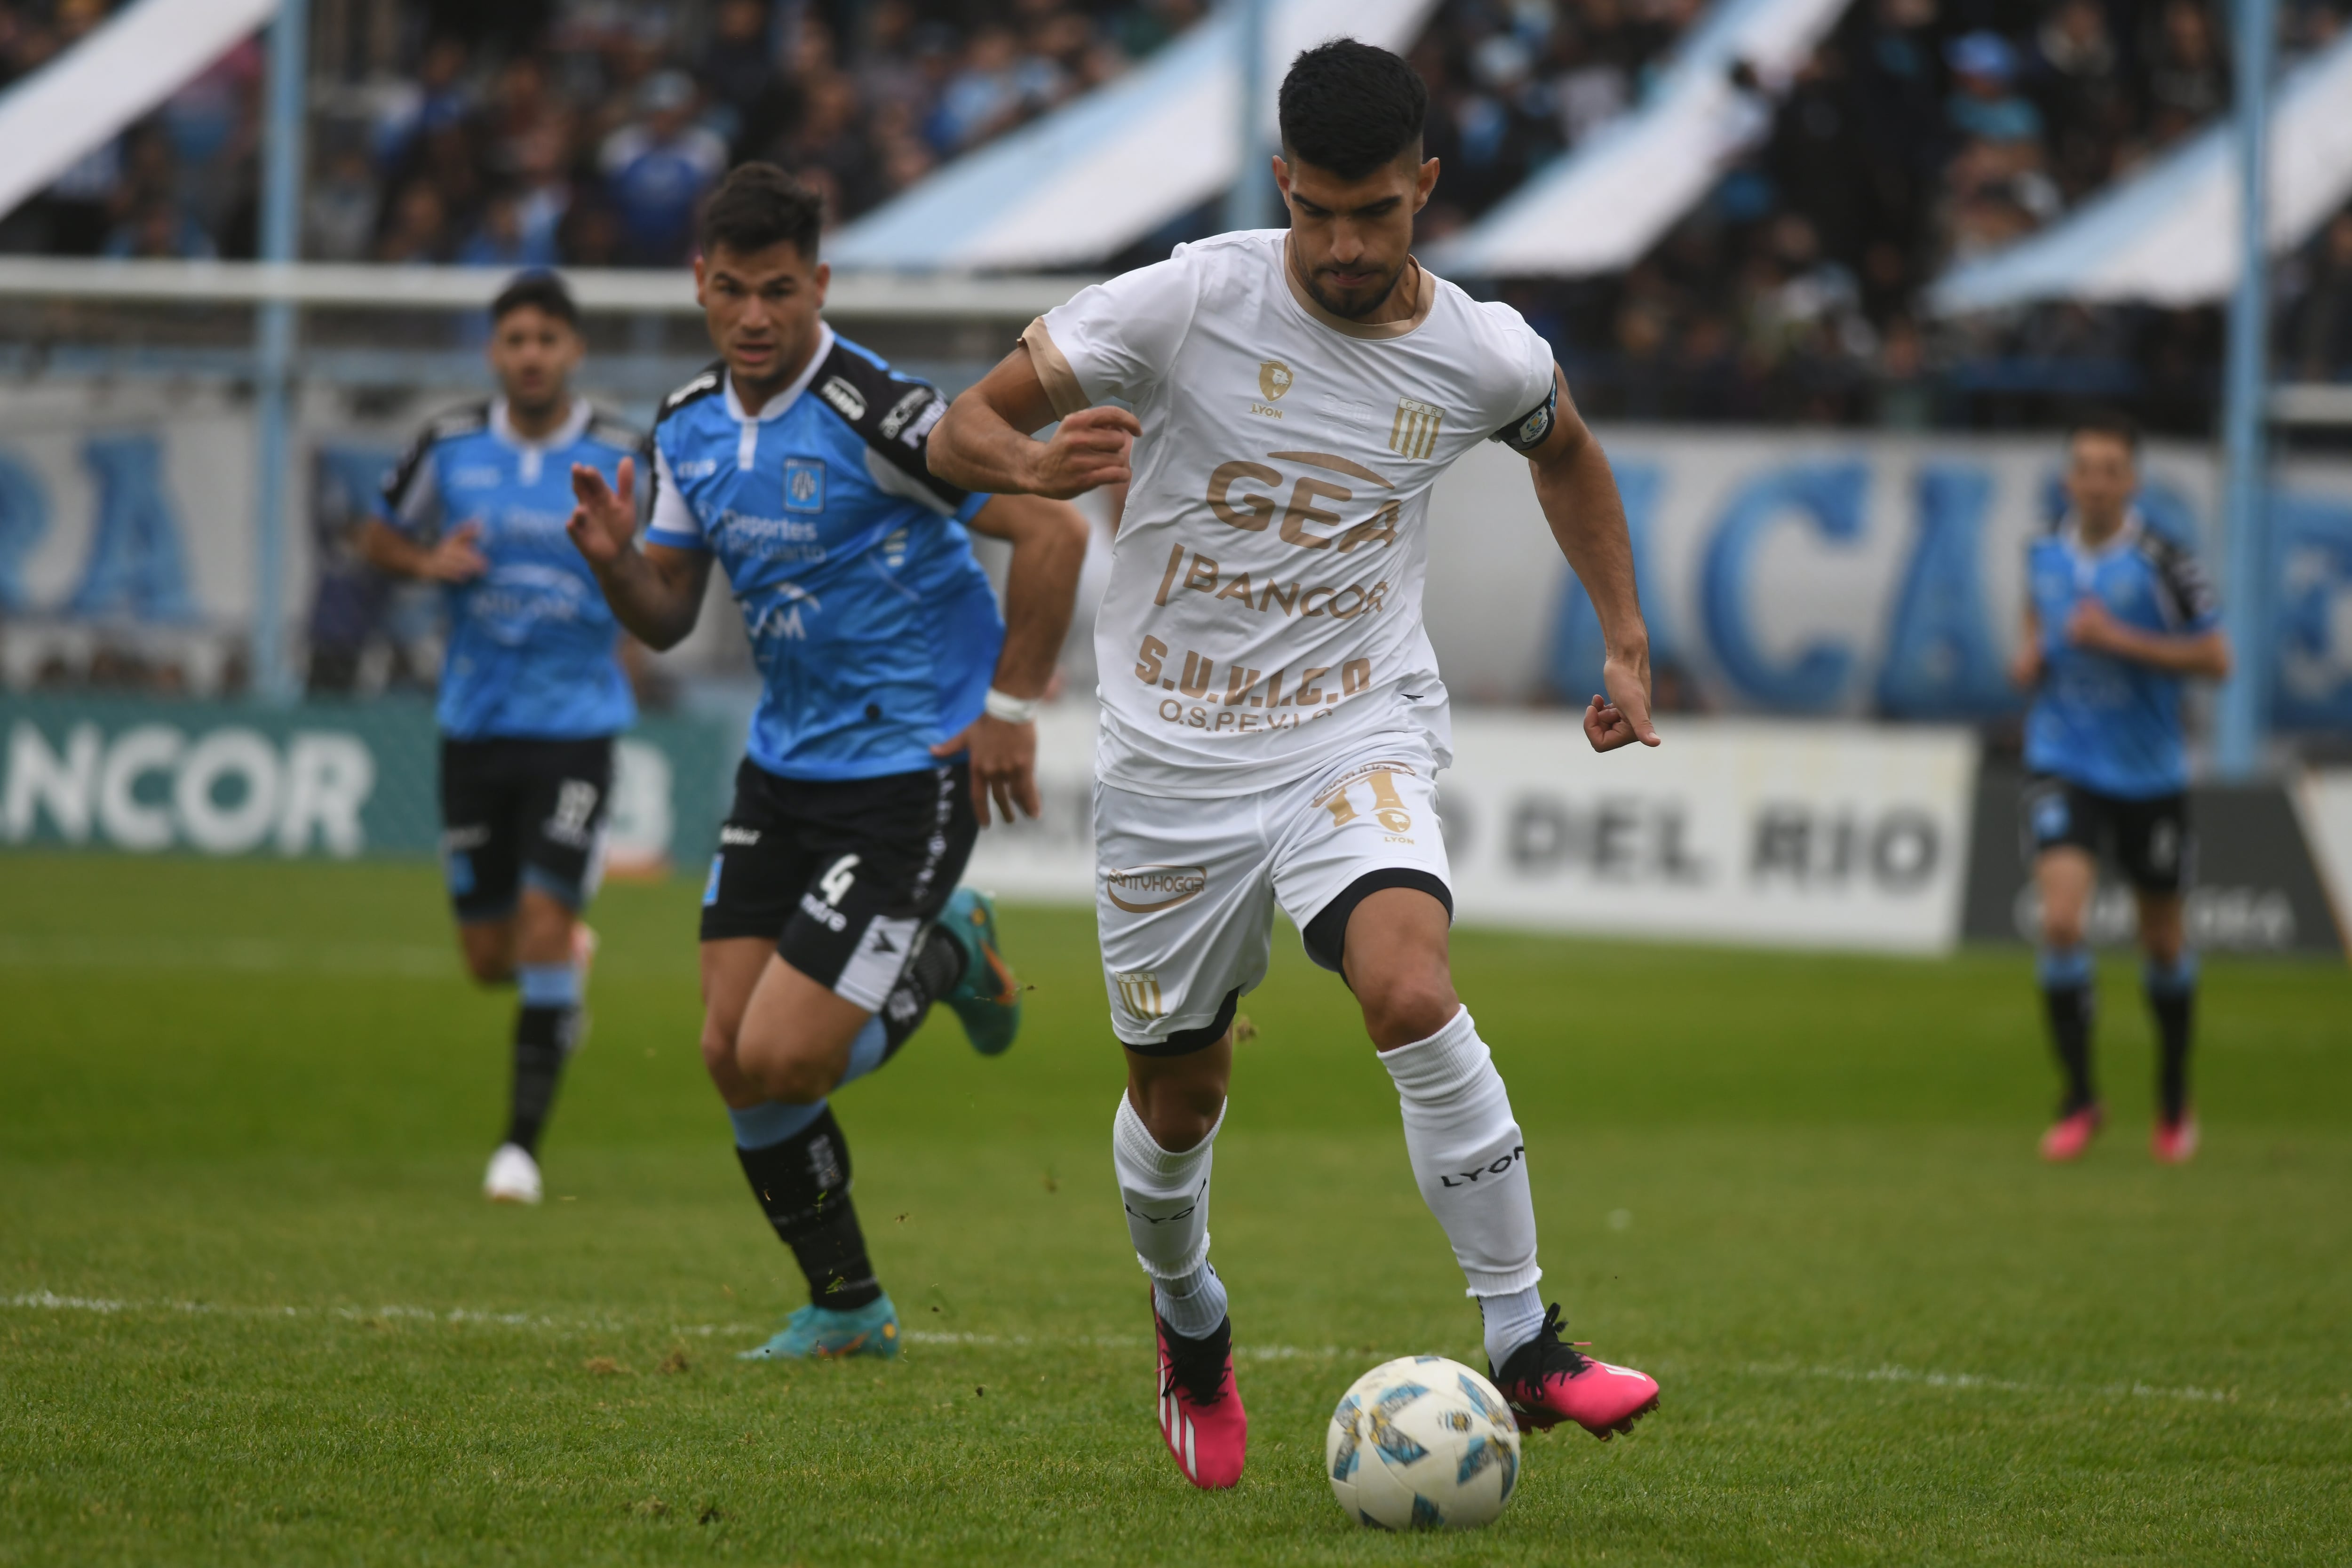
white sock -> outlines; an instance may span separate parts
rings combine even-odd
[[[1478,1298],[1482,1316],[1485,1347],[1491,1369],[1498,1375],[1512,1352],[1536,1337],[1543,1323],[1545,1311],[1538,1287],[1531,1285],[1525,1289],[1506,1295],[1482,1296]]]
[[[1197,1340],[1208,1337],[1227,1316],[1228,1298],[1224,1285],[1205,1258],[1198,1269],[1181,1280],[1154,1280],[1154,1308],[1170,1329],[1184,1338]]]
[[[1521,1135],[1504,1085],[1465,1006],[1430,1038],[1380,1053],[1400,1092],[1404,1133],[1412,1166],[1425,1201],[1445,1232],[1475,1298],[1516,1298],[1540,1280],[1535,1222]]]
[[[1226,1289],[1207,1263],[1209,1190],[1214,1142],[1224,1112],[1195,1148],[1173,1153],[1159,1146],[1122,1091],[1113,1130],[1114,1163],[1124,1208],[1139,1264],[1153,1281],[1155,1306],[1172,1331],[1192,1339],[1206,1336],[1226,1315]]]

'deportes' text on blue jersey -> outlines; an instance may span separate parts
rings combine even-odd
[[[654,493],[647,542],[715,553],[740,606],[764,689],[748,736],[751,761],[778,776],[822,781],[873,778],[936,766],[929,748],[955,735],[980,715],[1005,633],[992,587],[972,554],[966,524],[991,498],[961,490],[929,475],[924,443],[947,405],[938,393],[822,327],[811,363],[754,417],[745,412],[722,365],[710,368],[665,400],[652,437]]]
[[[379,516],[390,526],[423,544],[470,521],[479,529],[475,544],[488,563],[483,575],[446,588],[450,625],[436,712],[440,727],[451,738],[577,740],[616,733],[635,721],[635,700],[615,653],[619,628],[590,569],[565,532],[574,503],[570,475],[573,464],[591,465],[616,484],[618,465],[640,445],[637,434],[578,399],[562,426],[540,441],[526,440],[513,429],[503,398],[439,416],[429,424],[384,481]]]

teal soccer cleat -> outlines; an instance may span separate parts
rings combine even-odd
[[[782,1330],[761,1346],[739,1353],[739,1359],[749,1361],[778,1359],[831,1359],[866,1355],[894,1360],[898,1351],[899,1330],[894,1306],[886,1293],[865,1306],[848,1310],[805,1306],[790,1314]]]
[[[973,1048],[984,1056],[996,1057],[1010,1048],[1018,1035],[1022,1015],[1021,988],[999,950],[992,898],[968,887],[958,887],[942,910],[936,923],[961,947],[966,960],[963,976],[941,999],[958,1016]]]

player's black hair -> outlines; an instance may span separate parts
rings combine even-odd
[[[581,321],[578,308],[563,280],[555,272],[541,270],[522,273],[510,279],[490,305],[490,316],[494,324],[517,309],[534,308],[577,329]]]
[[[2078,413],[2067,425],[2067,437],[2070,445],[2077,437],[2085,434],[2106,437],[2120,442],[2137,458],[2141,445],[2141,430],[2137,421],[2120,410],[2106,408],[2094,408]]]
[[[1419,148],[1428,107],[1428,89],[1419,75],[1399,55],[1342,37],[1299,54],[1294,60],[1278,90],[1279,126],[1286,158],[1327,171],[1345,180],[1357,180]]]
[[[739,165],[727,175],[709,200],[700,220],[698,240],[703,256],[709,257],[722,245],[740,253],[756,252],[782,242],[794,245],[810,262],[816,258],[823,216],[823,198],[772,163],[754,162]]]

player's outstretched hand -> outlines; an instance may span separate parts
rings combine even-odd
[[[442,537],[425,555],[420,574],[428,580],[448,584],[465,583],[483,574],[489,565],[476,543],[482,531],[478,521],[467,521]]]
[[[1141,434],[1139,423],[1132,412],[1099,405],[1064,417],[1050,440],[1042,444],[1036,453],[1031,492],[1055,500],[1066,500],[1108,484],[1125,484],[1130,479],[1129,458],[1134,439]]]
[[[1036,731],[1034,722],[1014,724],[983,714],[963,731],[931,749],[934,755],[943,758],[969,751],[973,804],[981,826],[992,826],[991,800],[1007,826],[1015,821],[1015,806],[1033,820],[1041,815],[1042,804],[1035,780]]]
[[[635,511],[634,500],[634,459],[624,457],[617,469],[617,489],[607,485],[601,471],[589,465],[574,464],[570,471],[576,505],[565,527],[575,546],[593,567],[610,566],[633,547],[635,531]]]
[[[1594,694],[1582,717],[1583,728],[1593,749],[1601,753],[1637,742],[1653,748],[1663,743],[1651,720],[1646,665],[1638,672],[1612,657],[1603,663],[1603,678],[1608,695]]]

